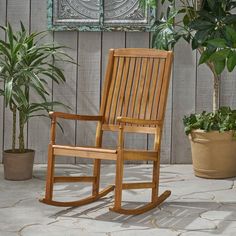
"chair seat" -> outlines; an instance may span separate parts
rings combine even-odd
[[[53,145],[53,148],[64,149],[71,150],[69,149],[74,150],[89,151],[93,152],[106,153],[117,153],[117,150],[113,149],[102,148],[92,147],[88,146],[90,147],[82,146],[73,146],[57,145]]]
[[[54,145],[52,146],[55,155],[70,156],[76,156],[88,158],[94,158],[108,160],[116,160],[117,158],[117,150],[115,149],[110,149],[93,147],[71,146],[58,145]],[[124,149],[124,159],[127,160],[145,160],[156,161],[158,152],[157,151],[139,150],[134,150]]]
[[[92,158],[108,160],[116,160],[117,154],[117,150],[113,149],[108,149],[93,147],[89,147],[71,146],[58,145],[54,145],[52,146],[54,154],[54,155],[71,156],[77,156],[87,158]]]

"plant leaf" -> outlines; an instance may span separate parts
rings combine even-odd
[[[221,38],[215,38],[217,39],[212,39],[207,41],[207,43],[208,43],[213,46],[217,48],[223,48],[227,46],[227,43],[225,39]]]
[[[213,62],[215,67],[216,72],[218,75],[222,73],[225,67],[226,60],[222,60],[220,61],[218,60]]]
[[[230,54],[227,61],[227,68],[229,72],[232,72],[236,65],[236,52],[234,51],[231,53]]]

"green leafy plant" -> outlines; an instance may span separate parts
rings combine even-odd
[[[30,118],[37,116],[47,116],[44,111],[48,112],[53,109],[54,106],[60,105],[65,106],[61,103],[56,101],[50,101],[49,96],[48,83],[54,82],[58,83],[65,82],[65,78],[62,69],[55,65],[57,61],[71,61],[72,59],[62,51],[63,46],[55,46],[51,44],[40,44],[39,40],[45,36],[45,32],[33,33],[28,33],[22,23],[19,31],[14,32],[10,24],[5,27],[1,26],[7,37],[7,41],[0,40],[0,88],[0,95],[4,95],[5,106],[11,110],[13,119],[12,140],[12,152],[25,152],[24,129],[25,125]],[[17,113],[19,117],[19,149],[16,149],[16,133]],[[32,103],[30,94],[38,99]]]
[[[225,68],[230,72],[235,68],[236,64],[236,14],[232,13],[236,6],[236,1],[230,0],[178,0],[179,5],[177,7],[174,0],[161,0],[162,3],[168,2],[169,4],[166,13],[161,15],[160,19],[155,21],[153,25],[153,33],[152,46],[159,49],[169,50],[173,48],[178,41],[182,38],[190,44],[193,50],[197,49],[200,54],[199,65],[205,63],[211,71],[213,75],[214,90],[213,99],[213,111],[215,112],[219,107],[219,93],[220,75]],[[156,2],[146,0],[146,4],[154,6]]]
[[[220,109],[215,112],[211,112],[209,113],[205,112],[205,111],[200,114],[192,114],[189,116],[185,116],[183,120],[185,128],[185,132],[187,135],[191,133],[192,130],[199,129],[203,130],[207,132],[212,131],[217,131],[221,132],[233,130],[235,131],[236,129],[236,110],[232,110],[228,107],[221,107]]]

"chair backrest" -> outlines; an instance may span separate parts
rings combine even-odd
[[[128,48],[126,49],[110,49],[107,69],[104,84],[102,96],[102,101],[100,111],[100,115],[104,115],[105,119],[103,125],[106,126],[112,126],[113,128],[118,128],[116,121],[116,117],[121,116],[139,119],[156,120],[163,121],[164,117],[166,102],[167,100],[168,88],[170,77],[173,53],[169,51],[163,51],[154,49],[134,48]]]

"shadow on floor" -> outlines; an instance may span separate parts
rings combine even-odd
[[[177,230],[190,230],[199,232],[204,231],[210,232],[216,234],[222,234],[232,222],[236,220],[236,202],[227,203],[223,204],[212,202],[168,202],[163,204],[158,208],[152,210],[144,214],[133,216],[127,216],[114,213],[109,211],[108,209],[112,204],[113,199],[110,197],[87,206],[85,210],[85,206],[78,208],[75,207],[60,211],[51,217],[55,218],[60,217],[66,217],[80,219],[88,219],[122,224],[123,227],[131,226],[136,226],[152,228],[163,228]],[[139,206],[143,203],[138,204],[133,202],[126,202],[123,207],[130,208]]]

